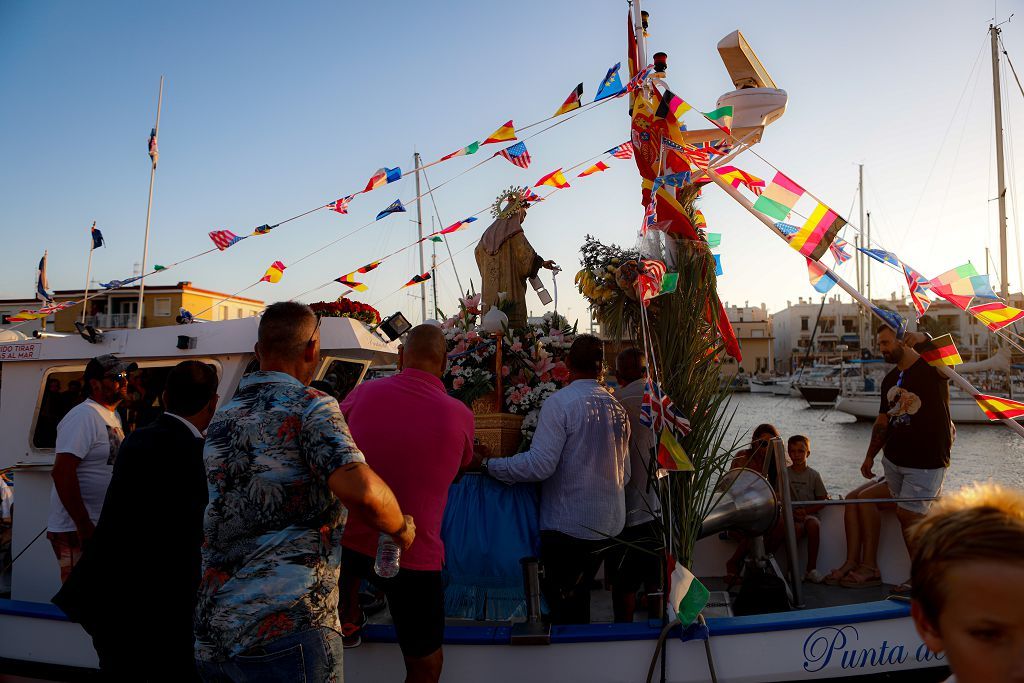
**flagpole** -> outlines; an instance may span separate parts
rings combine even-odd
[[[637,45],[637,55],[639,59],[639,64],[635,67],[639,70],[643,69],[648,63],[646,52],[647,48],[641,8],[641,0],[632,0],[633,12],[634,34]]]
[[[418,152],[414,152],[414,164],[415,170],[417,214],[419,262],[419,271],[422,275],[425,271],[423,240],[422,199],[420,187],[420,169],[421,159]],[[421,323],[425,322],[427,318],[426,287],[425,282],[420,282],[421,310]]]
[[[152,159],[151,175],[149,189],[144,241],[141,270],[142,277],[139,282],[139,291],[137,311],[136,329],[141,329],[144,310],[144,277],[146,273],[151,214],[155,176],[155,172],[157,165],[157,156],[153,155],[152,149],[150,155]],[[164,78],[161,74],[158,97],[158,106],[156,120],[153,135],[154,140],[158,140],[159,125],[162,102],[162,93]]]
[[[94,221],[90,230],[90,245],[87,266],[87,270],[86,281],[84,291],[81,322],[84,325],[86,321],[86,312],[87,308],[84,303],[88,300],[89,287],[91,274],[91,261],[94,249],[93,246],[92,230],[96,228],[96,221]]]
[[[708,174],[708,177],[756,218],[766,225],[771,231],[784,240],[789,241],[771,219],[755,209],[752,202],[740,193],[738,189],[734,188],[717,174]],[[833,270],[826,267],[826,274],[835,281],[837,285],[869,310],[873,311],[873,307],[868,299],[846,281]],[[943,365],[937,368],[948,378],[974,398],[979,392],[972,384],[949,366]],[[1000,421],[1024,438],[1024,426],[1012,419],[1002,417]],[[889,325],[888,321],[881,319],[883,323]]]

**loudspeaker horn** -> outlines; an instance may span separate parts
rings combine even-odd
[[[777,497],[769,482],[757,472],[747,469],[735,469],[726,473],[716,486],[715,495],[721,497],[704,519],[700,530],[699,539],[728,530],[739,531],[750,536],[760,536],[770,530],[775,523],[778,513]]]

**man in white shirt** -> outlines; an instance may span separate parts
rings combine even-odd
[[[495,479],[506,483],[541,482],[540,528],[541,532],[541,558],[544,564],[543,591],[550,610],[550,622],[556,624],[590,623],[590,585],[607,550],[624,527],[626,516],[624,487],[629,478],[629,443],[630,429],[626,411],[599,382],[603,371],[603,344],[596,336],[580,334],[573,343],[566,360],[570,373],[570,384],[547,399],[541,409],[538,425],[530,450],[507,458],[484,459],[481,468]]]
[[[60,567],[62,583],[81,557],[82,546],[93,534],[112,474],[114,462],[124,435],[120,418],[115,409],[126,396],[129,372],[137,368],[136,363],[127,363],[110,354],[91,359],[87,365],[83,378],[88,398],[70,410],[57,426],[56,453],[52,476],[54,484],[51,494],[47,533]]]

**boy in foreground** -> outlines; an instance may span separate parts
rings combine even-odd
[[[918,633],[932,652],[944,654],[957,682],[1024,681],[1024,492],[989,483],[972,485],[937,501],[926,516],[910,530],[912,554],[911,579],[912,614]]]
[[[826,500],[828,495],[821,476],[818,471],[808,466],[807,461],[811,452],[809,438],[804,435],[794,435],[789,438],[787,444],[789,457],[793,464],[787,468],[792,501]],[[821,583],[825,577],[816,569],[820,540],[820,522],[816,515],[825,505],[794,507],[793,512],[797,541],[806,535],[808,551],[805,580],[815,583]],[[777,528],[778,537],[775,542],[781,542],[784,525],[780,523]]]

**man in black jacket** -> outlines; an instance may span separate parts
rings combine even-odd
[[[122,444],[94,536],[72,574],[53,601],[75,621],[79,621],[92,637],[106,680],[198,680],[194,662],[192,620],[201,568],[202,519],[209,498],[202,456],[203,434],[216,410],[218,377],[213,367],[197,361],[183,361],[169,372],[163,396],[166,412],[153,423],[130,434]]]

